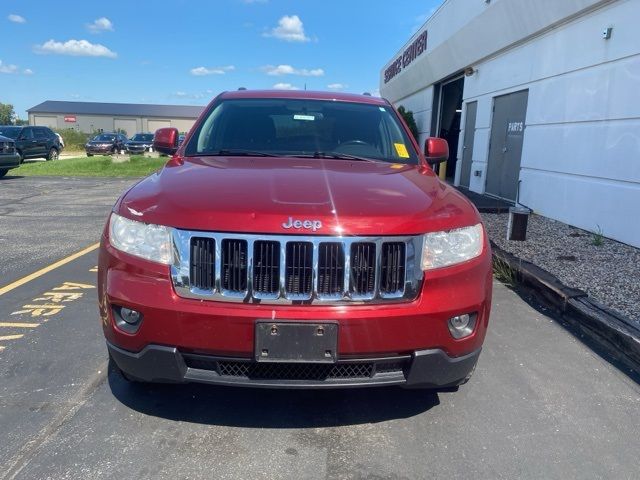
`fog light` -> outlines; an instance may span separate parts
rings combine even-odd
[[[141,317],[140,312],[123,307],[120,310],[121,318],[127,323],[131,325],[135,325],[140,321]]]
[[[451,334],[454,338],[459,339],[464,338],[472,334],[474,330],[476,321],[476,314],[463,314],[461,315],[455,316],[449,319],[448,324],[449,329]]]

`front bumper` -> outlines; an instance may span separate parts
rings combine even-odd
[[[20,166],[20,156],[16,153],[14,154],[0,154],[0,169],[8,169],[15,168]]]
[[[143,153],[147,151],[148,149],[149,148],[142,145],[136,146],[125,145],[125,150],[130,153]]]
[[[109,154],[113,151],[115,147],[111,146],[107,146],[109,147],[85,147],[86,153],[89,154]]]
[[[175,347],[155,345],[148,345],[142,351],[135,353],[121,349],[107,342],[109,355],[121,370],[134,379],[147,382],[180,383],[194,382],[221,385],[272,388],[338,388],[400,385],[409,388],[445,388],[457,386],[465,382],[473,371],[480,354],[480,349],[462,357],[451,357],[439,349],[416,351],[409,355],[394,357],[364,358],[343,360],[333,364],[283,363],[257,363],[249,359],[211,356],[184,353]]]

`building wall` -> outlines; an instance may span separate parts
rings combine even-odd
[[[628,221],[637,217],[640,200],[640,95],[636,94],[640,86],[640,44],[636,22],[640,15],[640,3],[636,0],[620,0],[608,2],[581,2],[567,0],[559,3],[572,7],[576,14],[556,21],[548,28],[543,25],[538,33],[499,51],[468,62],[478,72],[465,79],[462,125],[464,129],[467,102],[478,100],[472,171],[481,170],[481,177],[471,176],[470,190],[484,193],[494,97],[528,88],[529,96],[520,174],[520,201],[538,213],[587,230],[601,229],[606,236],[640,247],[640,222]],[[415,112],[423,141],[428,134],[431,122],[434,82],[456,73],[462,64],[451,61],[448,70],[419,81],[415,75],[405,77],[409,70],[424,71],[434,61],[424,54],[425,61],[421,57],[388,84],[403,81],[390,89],[381,82],[381,92],[399,96],[390,100]],[[494,17],[504,16],[504,25],[510,24],[510,14],[525,15],[524,4],[516,0],[497,0],[489,5],[496,10]],[[469,0],[449,0],[437,14],[430,32],[449,22],[444,8],[463,3],[472,9]],[[503,32],[493,24],[487,24],[481,43],[488,37],[501,36]],[[601,34],[605,27],[613,27],[612,38],[606,41]],[[459,160],[455,182],[459,181],[461,164]],[[486,18],[489,8],[475,18]],[[529,19],[524,23],[540,25],[538,21]],[[481,51],[484,47],[475,45],[469,48]],[[462,158],[462,140],[457,157]],[[514,12],[519,3],[522,10]],[[413,80],[414,86],[405,85]]]
[[[90,133],[101,130],[106,131],[113,131],[119,126],[127,131],[128,137],[138,132],[148,132],[153,133],[155,129],[151,130],[150,128],[164,126],[176,127],[181,132],[188,132],[195,122],[196,119],[159,118],[122,116],[90,115],[48,114],[40,114],[36,112],[29,112],[29,125],[43,125],[58,129],[73,128],[86,133]],[[65,122],[65,117],[76,116],[76,122]]]

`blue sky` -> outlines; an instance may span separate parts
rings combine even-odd
[[[439,4],[442,0],[239,0],[111,1],[107,2],[69,1],[3,0],[0,22],[0,102],[13,104],[19,117],[26,118],[25,110],[45,100],[59,100],[183,104],[207,104],[219,91],[239,88],[301,88],[355,92],[377,92],[379,70]]]

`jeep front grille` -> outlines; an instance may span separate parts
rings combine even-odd
[[[421,286],[423,275],[419,265],[422,236],[396,237],[360,237],[282,236],[230,234],[173,230],[175,261],[171,268],[173,283],[177,293],[181,297],[220,301],[257,302],[270,304],[315,303],[328,304],[409,301],[415,299]]]

